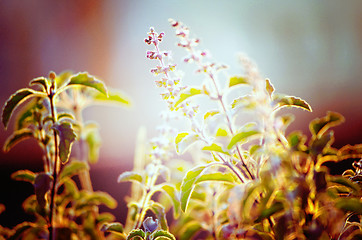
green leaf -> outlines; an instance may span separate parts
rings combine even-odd
[[[188,240],[192,239],[192,238],[195,234],[201,230],[202,230],[202,227],[198,221],[190,221],[184,225],[180,231],[179,237],[180,235],[180,240]]]
[[[206,181],[219,181],[224,183],[228,183],[232,184],[236,182],[235,179],[231,173],[225,173],[218,172],[214,173],[211,173],[203,174],[197,178],[197,179],[194,184],[197,184]]]
[[[241,84],[249,84],[248,80],[247,79],[247,78],[240,76],[234,76],[230,78],[229,83],[229,87],[230,87]]]
[[[278,212],[282,211],[284,208],[283,204],[280,202],[274,202],[269,208],[262,210],[259,216],[256,220],[256,222],[259,222],[266,218],[267,218]]]
[[[24,222],[15,226],[13,230],[13,234],[11,236],[8,240],[16,240],[21,239],[21,237],[27,230],[32,228],[36,225],[30,222]]]
[[[73,129],[71,124],[66,122],[59,123],[61,124],[55,123],[52,127],[52,129],[56,130],[59,136],[59,156],[62,162],[62,163],[66,163],[68,161],[70,154],[71,147],[76,138],[76,135]]]
[[[266,81],[266,90],[269,96],[271,97],[275,89],[273,85],[272,84],[269,79],[264,80]]]
[[[2,122],[6,130],[10,118],[12,114],[16,107],[26,100],[32,97],[37,96],[39,92],[33,90],[31,89],[25,88],[17,91],[12,95],[9,98],[6,102],[3,108],[2,117]]]
[[[87,205],[91,204],[98,205],[103,204],[109,208],[112,209],[116,208],[117,204],[117,202],[112,196],[105,192],[97,191],[90,193],[86,199],[86,201],[85,199]]]
[[[73,72],[69,71],[66,71],[61,73],[57,75],[56,74],[55,81],[57,88],[58,89],[62,87],[69,82],[70,77],[73,76]]]
[[[101,144],[101,138],[99,132],[97,128],[91,128],[93,129],[89,129],[86,134],[85,139],[88,145],[88,161],[91,163],[95,163],[98,161],[100,148]]]
[[[309,125],[310,132],[314,135],[312,136],[321,136],[330,128],[338,125],[344,122],[344,118],[341,114],[334,112],[328,111],[326,116],[322,118],[317,118],[311,121]]]
[[[166,216],[165,210],[163,206],[159,203],[151,201],[149,207],[151,211],[155,214],[157,219],[158,219],[161,229],[166,230],[168,230],[168,226]]]
[[[255,108],[257,104],[253,96],[249,95],[244,95],[246,96],[242,96],[235,99],[233,101],[231,104],[231,106],[233,109],[241,107],[244,109],[253,109]]]
[[[249,130],[251,131],[240,132],[233,137],[230,142],[227,148],[230,149],[235,146],[239,142],[248,140],[249,137],[259,134],[261,132],[254,130]]]
[[[294,107],[299,108],[312,112],[312,108],[311,107],[306,101],[302,99],[297,97],[291,96],[274,95],[273,101],[276,106],[274,109],[274,111],[278,110],[285,107]]]
[[[11,178],[14,180],[18,181],[22,181],[29,182],[33,184],[35,179],[36,175],[35,173],[29,170],[19,170],[11,174]]]
[[[176,107],[181,103],[190,97],[201,94],[204,92],[200,89],[194,88],[188,88],[181,92],[180,96],[177,101],[176,100],[175,107]]]
[[[144,234],[143,230],[139,229],[135,229],[131,231],[128,235],[126,240],[139,239],[145,239],[145,232]]]
[[[4,144],[3,149],[4,152],[7,152],[18,143],[26,139],[33,137],[33,133],[31,129],[24,128],[13,132],[13,134],[9,136]]]
[[[342,148],[338,150],[338,157],[341,161],[342,160],[350,158],[362,158],[362,144],[350,145],[349,144],[342,147]]]
[[[345,186],[346,187],[351,191],[355,192],[357,195],[361,189],[360,189],[359,185],[348,179],[343,177],[331,177],[330,180],[330,182]]]
[[[126,171],[119,175],[119,176],[117,180],[118,183],[128,181],[133,181],[141,183],[143,182],[143,179],[142,175],[136,172],[130,171]]]
[[[358,214],[362,214],[362,203],[361,199],[355,198],[339,198],[336,203],[336,207],[342,210],[352,212]]]
[[[195,186],[195,183],[197,179],[201,173],[206,167],[207,166],[198,166],[196,167],[195,167],[189,171],[188,171],[186,175],[183,179],[181,185],[181,208],[183,212],[185,212],[187,208],[188,203],[192,192]]]
[[[107,232],[105,231],[119,233],[122,234],[124,231],[123,225],[122,224],[118,222],[113,222],[115,223],[108,223],[104,224],[101,228],[101,231]]]
[[[99,92],[93,96],[93,98],[96,102],[105,103],[110,103],[119,104],[127,106],[130,106],[131,104],[130,100],[122,92],[114,90],[109,90],[108,92],[108,96],[107,96],[104,94],[99,93]]]
[[[176,240],[176,238],[172,234],[167,231],[163,230],[158,230],[154,232],[150,235],[150,240],[162,240],[160,239],[169,240]]]
[[[67,86],[76,85],[81,85],[93,88],[97,90],[105,95],[107,95],[107,90],[105,84],[101,81],[90,75],[86,72],[81,72],[83,73],[78,73],[78,74],[71,77],[69,82],[68,82]]]
[[[98,224],[101,223],[113,222],[115,220],[115,216],[108,212],[102,212],[104,213],[99,213],[96,217],[96,221]],[[120,229],[120,228],[116,226],[115,226],[119,231]],[[115,222],[114,224],[119,224]],[[121,224],[122,228],[124,227]],[[114,223],[110,223],[108,224],[112,224]]]
[[[172,201],[173,205],[174,213],[174,217],[176,218],[179,216],[180,202],[177,190],[176,190],[175,186],[171,185],[172,184],[164,183],[166,184],[162,184],[161,188],[165,194],[166,193],[169,196]]]
[[[44,93],[47,93],[48,87],[49,86],[48,81],[47,79],[43,77],[38,77],[40,78],[36,78],[32,80],[31,79],[30,86],[35,85],[40,85],[42,88]]]
[[[52,177],[49,174],[45,173],[40,173],[36,175],[34,182],[34,186],[36,197],[38,203],[41,208],[44,208],[46,204],[46,200],[45,195],[51,188]]]
[[[80,173],[80,172],[89,170],[89,167],[87,163],[79,161],[71,161],[71,162],[64,166],[59,176],[59,180],[61,181],[65,179],[65,178],[69,178]]]
[[[222,147],[214,143],[213,142],[210,146],[206,146],[201,149],[207,151],[212,151],[217,152],[228,155],[230,155],[230,154],[222,149]]]
[[[209,111],[205,113],[203,118],[205,119],[203,120],[206,120],[210,118],[215,115],[219,114],[220,112],[217,110],[211,110],[213,111]]]
[[[227,130],[223,129],[224,128],[219,128],[216,133],[215,136],[218,137],[227,137],[229,135]]]
[[[196,134],[183,133],[179,133],[175,139],[176,151],[178,154],[182,154],[193,144],[197,141],[199,140],[199,136]]]
[[[64,113],[60,113],[57,115],[57,119],[59,120],[63,118],[66,118],[74,120],[74,116],[73,115],[69,113],[63,112]]]

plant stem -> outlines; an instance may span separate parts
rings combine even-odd
[[[57,175],[58,165],[58,139],[57,134],[55,129],[53,129],[54,142],[55,152],[54,156],[53,177],[53,182],[51,192],[50,208],[49,217],[49,225],[50,223],[49,232],[49,240],[53,240],[54,236],[55,237],[53,232],[54,230],[53,222],[54,208],[54,203],[56,192],[56,187],[57,179],[58,173]],[[54,124],[56,121],[56,117],[55,108],[53,100],[53,96],[51,93],[49,96],[51,111],[53,122]]]

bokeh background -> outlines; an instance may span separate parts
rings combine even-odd
[[[337,111],[345,116],[346,123],[335,129],[336,148],[348,143],[362,143],[362,1],[357,0],[341,1],[278,1],[260,0],[196,1],[156,0],[152,1],[90,0],[66,0],[60,1],[38,0],[33,1],[1,0],[0,8],[0,105],[4,104],[7,98],[18,89],[26,86],[31,79],[41,76],[47,76],[50,70],[60,73],[65,70],[86,71],[105,81],[107,85],[122,90],[132,99],[133,107],[129,109],[113,107],[94,107],[87,110],[84,117],[99,122],[103,141],[99,163],[92,166],[91,174],[95,189],[109,192],[120,204],[114,212],[120,222],[124,222],[125,204],[123,199],[129,185],[116,184],[117,177],[122,171],[131,169],[137,132],[140,126],[146,126],[149,138],[156,134],[155,128],[159,123],[159,113],[165,107],[153,82],[155,78],[148,71],[155,63],[144,58],[147,47],[143,41],[150,26],[166,33],[162,49],[172,50],[174,59],[180,68],[190,69],[179,61],[186,53],[176,48],[174,33],[168,22],[168,17],[180,20],[189,26],[193,34],[202,40],[201,47],[210,50],[215,60],[230,65],[229,74],[237,74],[242,72],[237,60],[237,53],[244,52],[256,62],[264,76],[270,78],[278,92],[298,96],[308,101],[313,107],[313,113],[297,110],[290,110],[298,117],[289,130],[300,129],[307,133],[309,121],[314,118],[324,116],[327,110]],[[6,154],[0,152],[0,203],[5,204],[7,209],[0,217],[0,224],[10,227],[28,218],[22,215],[21,202],[33,192],[31,184],[12,181],[9,176],[14,171],[27,168],[39,172],[42,166],[41,153],[34,142],[30,140],[19,144]],[[0,147],[11,133],[12,125],[6,130],[0,126]],[[191,71],[184,74],[188,82],[199,81]]]

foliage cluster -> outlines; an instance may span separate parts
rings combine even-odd
[[[12,239],[147,239],[156,240],[167,239],[360,239],[362,235],[362,159],[362,145],[347,145],[339,149],[333,147],[334,137],[332,128],[344,122],[343,116],[334,112],[327,112],[326,116],[312,121],[309,125],[311,139],[298,130],[287,134],[286,129],[295,117],[280,110],[286,108],[297,108],[312,112],[311,106],[301,98],[277,93],[271,81],[262,77],[254,63],[244,56],[240,56],[240,62],[244,69],[244,74],[225,78],[227,66],[213,62],[208,52],[198,49],[200,40],[191,37],[189,29],[183,23],[169,20],[179,39],[178,45],[189,53],[182,61],[195,65],[197,74],[204,76],[204,80],[197,86],[187,86],[183,84],[179,70],[170,60],[170,52],[161,50],[160,46],[165,33],[158,34],[152,27],[145,41],[152,49],[147,52],[147,58],[159,62],[151,71],[157,78],[155,85],[162,89],[161,96],[169,110],[161,114],[165,124],[159,127],[159,136],[150,140],[147,144],[141,139],[138,143],[133,170],[121,173],[117,182],[131,182],[131,191],[127,199],[128,215],[125,223],[114,222],[115,218],[111,213],[99,213],[98,206],[102,203],[113,209],[117,203],[108,193],[93,191],[89,175],[89,163],[97,162],[100,140],[96,124],[82,121],[82,109],[96,103],[120,103],[127,106],[130,102],[118,92],[109,91],[103,82],[86,73],[74,74],[67,72],[57,75],[51,71],[48,78],[41,77],[30,81],[39,89],[24,88],[9,97],[3,108],[2,121],[6,129],[15,107],[22,105],[15,122],[15,131],[4,144],[4,151],[8,151],[17,143],[28,138],[35,138],[43,151],[44,171],[37,174],[25,169],[12,174],[12,179],[29,182],[34,185],[35,194],[26,199],[23,205],[25,211],[36,216],[36,222],[24,222],[12,229],[0,228],[0,237]],[[332,176],[323,164],[330,161],[336,162],[351,158],[356,159],[352,169],[346,170],[342,176]],[[175,118],[188,122],[187,130],[181,131],[171,126]],[[207,109],[197,104],[200,98],[213,107]],[[73,143],[77,143],[77,154],[71,153]],[[192,159],[181,159],[187,151]],[[80,186],[75,183],[75,177],[79,177]]]

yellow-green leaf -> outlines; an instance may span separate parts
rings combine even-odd
[[[232,149],[236,144],[242,141],[247,141],[249,137],[254,136],[260,133],[259,131],[255,130],[249,130],[251,131],[240,132],[233,137],[228,145],[227,149]]]
[[[230,183],[231,184],[235,183],[235,179],[231,173],[226,173],[216,172],[214,173],[209,173],[203,174],[199,177],[197,179],[195,182],[195,184],[197,184],[206,181],[218,181],[226,183]]]
[[[231,155],[230,154],[222,149],[222,147],[214,143],[213,142],[210,146],[206,146],[202,148],[202,150],[211,151],[222,153],[227,155]]]
[[[105,231],[118,233],[122,234],[124,231],[123,225],[121,223],[117,222],[112,222],[114,223],[107,223],[102,226],[101,230],[105,232]]]
[[[176,151],[178,154],[182,154],[193,144],[197,141],[199,140],[199,136],[196,134],[183,133],[179,133],[176,138],[175,141]]]
[[[274,110],[276,111],[282,108],[287,107],[294,107],[299,108],[312,112],[312,108],[311,107],[306,101],[302,99],[297,97],[291,96],[274,95],[273,100],[275,106]]]
[[[58,133],[59,139],[59,154],[60,160],[65,164],[68,160],[70,155],[71,147],[76,138],[76,135],[73,129],[71,124],[66,122],[63,122],[59,124],[57,123],[52,126],[52,130],[53,128]]]
[[[9,136],[4,144],[3,149],[4,152],[7,152],[14,146],[18,143],[26,139],[33,137],[33,132],[31,129],[25,128],[13,132],[13,134]]]
[[[120,175],[117,180],[118,184],[120,182],[131,181],[135,181],[141,183],[142,183],[143,179],[142,175],[136,172],[130,171],[126,171],[121,174]]]
[[[181,92],[181,93],[178,99],[175,104],[175,108],[176,107],[181,103],[190,97],[201,94],[204,92],[200,89],[194,88],[188,88]]]
[[[31,89],[25,88],[17,91],[12,95],[9,98],[6,102],[3,108],[2,117],[2,122],[6,130],[10,118],[12,114],[16,107],[26,100],[32,97],[39,95],[40,92]]]
[[[69,86],[74,85],[81,85],[94,88],[105,95],[107,95],[107,90],[105,85],[102,81],[97,79],[93,76],[90,75],[86,72],[82,72],[71,77],[70,80],[67,85]]]
[[[241,84],[247,84],[249,83],[247,79],[247,78],[240,76],[234,76],[230,78],[229,83],[229,87],[230,87]]]
[[[113,90],[112,89],[108,91],[108,96],[104,94],[99,93],[99,92],[93,96],[93,98],[96,102],[103,103],[118,104],[126,106],[130,106],[131,104],[131,103],[128,97],[125,96],[125,94],[119,91]]]
[[[317,118],[311,121],[309,125],[310,132],[314,135],[312,136],[321,136],[330,128],[338,125],[344,122],[344,118],[341,114],[334,112],[328,111],[326,116],[322,118]]]
[[[191,196],[191,194],[195,186],[195,183],[197,179],[206,166],[198,166],[196,167],[195,167],[189,171],[187,173],[183,179],[181,185],[181,208],[183,212],[185,212],[187,208],[188,203]]]
[[[83,171],[87,171],[89,168],[88,164],[84,162],[78,161],[71,161],[71,162],[64,166],[59,176],[60,181],[78,174]]]
[[[11,178],[14,180],[19,181],[24,181],[29,182],[33,184],[35,179],[36,175],[35,173],[29,170],[20,170],[11,174]]]

